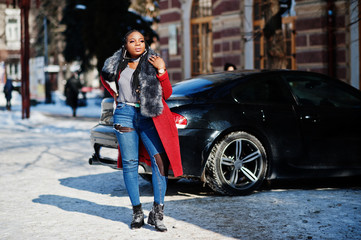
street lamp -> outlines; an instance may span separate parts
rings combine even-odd
[[[45,76],[45,94],[46,100],[45,98],[45,103],[52,103],[51,90],[49,75],[48,70],[48,39],[47,22],[47,18],[45,15],[43,19],[44,31],[44,63],[46,71],[44,72]]]
[[[21,12],[21,70],[22,68],[21,77],[22,75],[21,83],[22,105],[22,119],[26,118],[30,118],[30,101],[29,78],[29,59],[30,55],[29,48],[29,23],[28,21],[30,5],[30,0],[22,0],[18,2]]]

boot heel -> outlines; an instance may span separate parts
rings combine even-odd
[[[148,222],[149,224],[154,225],[156,230],[162,232],[168,231],[167,230],[167,229],[163,222],[164,214],[164,205],[161,205],[154,202],[153,207],[149,215]]]
[[[148,223],[150,225],[154,226],[155,224],[155,215],[154,208],[152,208],[148,216],[147,224]]]
[[[144,214],[141,205],[133,206],[133,218],[131,224],[131,229],[136,229],[142,227],[144,224]]]

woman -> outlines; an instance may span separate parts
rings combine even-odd
[[[133,207],[133,219],[131,223],[131,228],[140,228],[144,223],[144,216],[140,201],[138,179],[138,165],[140,158],[144,156],[138,145],[144,146],[151,160],[154,201],[153,207],[148,217],[148,224],[154,225],[158,231],[168,231],[163,222],[164,199],[167,185],[168,166],[170,165],[175,176],[179,176],[183,174],[180,155],[178,135],[174,119],[165,101],[172,94],[172,89],[166,69],[164,60],[148,47],[142,34],[138,31],[132,30],[126,34],[124,46],[105,61],[101,79],[103,84],[113,97],[117,104],[113,118],[115,132],[118,140],[123,170],[124,182]],[[109,82],[116,82],[116,90],[110,87]]]

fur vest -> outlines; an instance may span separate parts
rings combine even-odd
[[[148,62],[148,58],[153,55],[157,55],[153,50],[149,48],[142,58],[144,57],[145,59],[139,63],[138,68],[140,67],[139,76],[138,74],[140,91],[139,95],[140,103],[140,110],[142,115],[148,117],[155,117],[161,114],[163,110],[162,95],[162,89],[159,81],[157,77],[157,72],[153,65]],[[119,77],[120,71],[119,67],[121,62],[124,61],[122,49],[121,49],[116,52],[110,57],[106,60],[102,69],[102,76],[106,81],[111,82],[115,82],[118,88],[117,81]]]

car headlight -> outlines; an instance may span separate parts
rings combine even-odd
[[[112,125],[113,123],[113,118],[114,100],[111,98],[106,98],[102,100],[101,107],[101,114],[99,123],[105,125]]]

